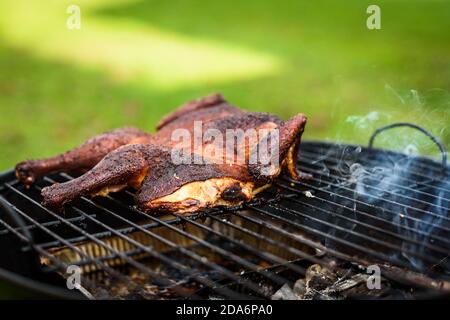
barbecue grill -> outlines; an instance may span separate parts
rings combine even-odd
[[[68,181],[74,177],[62,173],[46,176],[28,190],[16,179],[12,170],[0,176],[1,211],[0,216],[0,246],[3,257],[0,261],[0,279],[28,296],[32,295],[72,298],[142,299],[169,299],[290,298],[294,297],[325,299],[356,298],[412,298],[450,295],[450,182],[445,150],[435,139],[443,154],[442,163],[423,157],[411,156],[372,147],[377,133],[396,125],[380,129],[374,134],[368,147],[309,141],[301,143],[298,169],[312,177],[298,182],[283,175],[271,188],[261,193],[253,202],[231,208],[217,208],[187,216],[144,213],[134,206],[132,191],[128,190],[93,199],[84,197],[65,207],[64,212],[55,212],[40,205],[40,190],[51,183]],[[67,285],[74,273],[70,270],[81,273],[79,290],[68,290]],[[381,287],[369,288],[368,282],[374,279],[371,270],[380,270]]]

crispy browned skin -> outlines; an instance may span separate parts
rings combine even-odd
[[[163,127],[172,122],[178,118],[187,114],[188,113],[192,113],[192,111],[195,111],[223,103],[226,103],[222,95],[217,93],[205,97],[188,102],[182,106],[177,110],[163,118],[157,125],[157,130],[159,130]]]
[[[16,167],[16,175],[18,179],[28,186],[44,175],[60,171],[68,173],[82,173],[87,171],[94,167],[105,155],[121,146],[136,143],[146,143],[150,142],[150,135],[136,128],[123,128],[110,131],[97,136],[90,139],[82,145],[65,153],[53,157],[36,160],[30,160],[19,163]]]
[[[44,198],[43,205],[50,207],[57,208],[83,195],[93,195],[105,192],[105,188],[116,190],[128,186],[140,189],[136,195],[136,201],[143,209],[147,202],[170,194],[189,182],[215,178],[231,177],[243,181],[249,181],[253,179],[248,173],[243,166],[233,167],[226,165],[205,165],[187,164],[175,165],[171,160],[170,149],[162,146],[139,144],[141,145],[130,145],[121,147],[109,154],[96,166],[85,174],[78,178],[65,183],[52,185],[43,189],[42,194]]]
[[[186,104],[170,115],[162,120],[155,135],[151,136],[136,131],[135,137],[145,140],[141,143],[129,138],[120,140],[121,146],[117,147],[118,143],[113,146],[109,145],[97,153],[99,158],[102,151],[105,156],[100,162],[89,155],[89,161],[84,159],[83,146],[68,152],[76,161],[96,166],[80,177],[65,183],[53,185],[42,190],[43,204],[49,207],[60,208],[65,204],[83,195],[100,195],[119,190],[127,186],[137,189],[135,200],[142,210],[164,210],[178,213],[189,212],[209,206],[234,204],[250,200],[256,192],[276,178],[284,167],[294,177],[298,177],[294,162],[295,154],[306,120],[304,116],[300,114],[283,123],[278,117],[265,113],[245,112],[226,103],[222,96],[216,94]],[[260,164],[247,165],[247,162],[227,163],[229,154],[235,159],[242,154],[246,161],[250,155],[258,150],[260,137],[252,143],[248,142],[243,145],[233,145],[231,152],[217,155],[207,155],[213,160],[220,160],[217,164],[213,161],[209,164],[174,164],[170,155],[175,147],[179,147],[179,141],[172,141],[171,136],[175,129],[184,128],[193,134],[194,122],[202,120],[204,129],[213,128],[224,134],[227,129],[240,129],[245,130],[251,128],[280,129],[279,161],[280,166],[269,169],[270,175],[262,174],[264,166]],[[71,162],[66,160],[55,166],[56,170],[68,171],[66,165]],[[194,154],[205,154],[206,144],[193,150]],[[38,175],[33,171],[35,180],[39,175],[46,174],[45,170],[40,170]],[[69,169],[82,167],[78,164],[69,164]],[[51,159],[59,159],[65,155],[61,155]],[[39,160],[44,163],[49,160]],[[89,167],[85,164],[83,168]]]

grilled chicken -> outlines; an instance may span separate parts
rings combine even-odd
[[[26,161],[17,165],[16,172],[18,178],[28,186],[45,174],[60,171],[72,173],[86,172],[79,177],[67,182],[46,187],[42,190],[43,204],[48,207],[60,208],[65,204],[81,196],[105,195],[129,187],[136,189],[135,201],[143,211],[167,211],[179,214],[187,213],[210,207],[235,205],[250,200],[259,192],[269,186],[284,168],[293,178],[300,178],[295,166],[295,160],[300,139],[307,118],[300,113],[284,123],[278,117],[266,113],[246,112],[229,105],[218,93],[185,104],[161,121],[157,126],[157,132],[151,135],[134,128],[119,129],[95,137],[79,147],[60,155],[48,159]],[[255,129],[256,135],[252,137],[247,137],[235,143],[227,143],[228,139],[215,141],[219,137],[228,137],[230,130],[241,130],[246,133],[248,129]],[[182,140],[176,133],[182,133],[194,137],[200,123],[202,142],[191,139]],[[271,161],[249,161],[258,158],[264,146]],[[277,145],[267,145],[268,138],[277,137]],[[184,161],[174,161],[174,155],[184,155]],[[214,134],[207,138],[207,131]]]
[[[90,139],[82,145],[67,152],[50,158],[20,162],[16,167],[16,177],[28,186],[32,184],[38,179],[45,175],[60,171],[62,172],[78,174],[86,172],[92,168],[110,152],[121,146],[129,144],[148,143],[151,137],[150,135],[135,128],[122,128],[107,132]]]

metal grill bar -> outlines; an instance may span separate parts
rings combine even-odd
[[[423,254],[408,250],[396,245],[394,245],[386,241],[362,234],[362,233],[347,229],[333,224],[311,216],[300,211],[294,211],[286,207],[280,205],[274,208],[281,209],[290,213],[310,219],[337,230],[345,231],[349,234],[352,234],[358,237],[363,239],[368,240],[378,245],[384,246],[391,249],[410,254],[411,255],[419,257],[424,260],[433,263],[438,263],[439,261],[434,260]],[[398,264],[398,262],[386,256],[385,260],[393,262]],[[350,219],[339,214],[335,214],[335,215],[347,220],[351,220]],[[352,223],[356,220],[351,219]],[[367,247],[364,251],[367,252]],[[406,263],[404,266],[407,267]],[[323,210],[321,211],[328,212]]]
[[[16,207],[10,204],[11,208],[13,209],[23,217],[30,222],[35,224],[38,228],[48,233],[69,247],[76,252],[81,255],[89,258],[86,254],[75,247],[65,240],[45,227],[36,222],[35,220]],[[55,258],[55,257],[45,250],[44,250],[38,245],[32,243],[32,247],[41,254],[53,262],[63,274],[67,271],[68,265]],[[95,259],[91,262],[103,266],[104,270],[108,272],[113,276],[123,280],[127,280],[124,276],[108,266],[104,266],[98,261]],[[16,230],[2,220],[0,220],[1,223],[9,230],[17,236],[26,243],[29,243],[30,240],[25,237]],[[88,279],[83,280],[88,283],[92,288],[92,283],[90,283]],[[4,185],[8,187],[8,183]]]
[[[59,271],[64,272],[68,269],[67,268],[68,266],[64,263],[55,258],[50,254],[39,246],[37,245],[33,245],[33,248],[42,255],[44,256],[53,262],[57,267]],[[29,239],[19,232],[14,228],[7,223],[2,220],[0,220],[0,224],[2,225],[8,230],[21,240],[21,241],[25,243],[29,243],[31,239]],[[92,286],[92,285],[89,280],[90,279],[85,279],[85,285],[88,284],[86,285]]]
[[[333,193],[333,196],[339,198],[350,201],[357,204],[371,208],[376,213],[382,210],[385,213],[389,213],[393,217],[399,214],[399,213],[389,209],[378,207],[369,203],[354,198],[350,198],[341,194]],[[450,231],[450,229],[442,226],[407,215],[405,215],[403,219],[412,221],[418,223],[426,224],[434,228],[440,229],[444,231]],[[302,186],[307,188],[310,190],[322,191],[326,192],[321,188],[305,182],[295,181],[288,179],[289,183],[294,183],[294,185]],[[424,234],[419,229],[403,226],[388,220],[385,220],[386,223],[397,227],[402,228],[409,230],[418,234]],[[444,242],[449,242],[449,239],[444,238],[434,235],[430,235],[431,238],[437,239]],[[332,204],[339,205],[335,202],[328,200]],[[373,215],[372,216],[375,220],[375,217],[382,219],[377,216]],[[288,189],[285,185],[281,185],[283,188]],[[349,210],[353,210],[353,208],[345,207]],[[330,183],[329,186],[338,186]],[[344,207],[344,204],[339,206]],[[354,211],[358,212],[359,210]],[[293,190],[297,191],[296,189]]]
[[[261,256],[261,253],[247,245],[239,242],[216,231],[203,225],[198,223],[191,219],[187,219],[183,217],[178,217],[178,219],[187,223],[195,224],[198,227],[202,228],[218,235],[224,238],[228,241],[245,248],[254,255]],[[142,231],[149,232],[138,225],[137,225],[129,220],[124,218],[84,197],[82,197],[83,200],[99,208],[130,225],[131,225]],[[249,269],[262,274],[271,280],[276,282],[282,285],[287,282],[286,279],[284,279],[264,270],[260,270],[255,266],[251,267],[250,265]],[[267,254],[262,258],[267,259],[272,259],[272,262],[281,263],[288,263],[288,261],[277,258],[274,256],[268,256]],[[126,209],[130,209],[127,207],[125,207],[123,203],[117,200],[112,196],[107,196],[107,198],[113,201]],[[227,275],[232,277],[232,280],[242,282],[243,279],[237,278],[228,271]],[[219,267],[211,262],[203,260],[205,258],[198,258],[199,262],[211,264],[215,267]],[[299,272],[304,274],[305,270],[295,266],[289,266]],[[226,256],[226,258],[230,258],[230,253],[222,250],[222,254]],[[48,178],[46,180],[53,182],[57,182]],[[161,220],[155,218],[159,224]],[[64,174],[64,177],[71,177],[66,174]],[[240,261],[244,261],[239,257],[236,256]],[[130,196],[133,195],[126,191]],[[145,213],[141,212],[139,213],[146,215]],[[219,271],[223,272],[223,268]]]
[[[72,250],[76,252],[80,255],[86,258],[91,258],[87,254],[83,252],[63,238],[58,235],[47,228],[38,223],[38,222],[18,208],[12,205],[10,206],[24,218],[35,225],[41,230],[47,233],[59,241],[64,245],[68,247]],[[93,263],[99,264],[100,267],[106,267],[108,272],[115,276],[120,277],[124,280],[127,280],[119,273],[118,273],[113,269],[108,266],[103,264],[95,259],[93,259]],[[16,189],[12,187],[11,188],[8,184],[4,184],[9,188],[15,192],[21,193]],[[24,195],[25,199],[29,200],[31,199]],[[39,245],[35,245],[32,247],[40,247]]]
[[[324,264],[324,261],[320,260],[313,256],[305,253],[304,252],[292,247],[290,247],[282,243],[277,242],[269,238],[262,236],[257,233],[233,223],[227,220],[217,218],[217,217],[209,213],[206,214],[209,218],[221,223],[225,224],[233,228],[250,235],[254,237],[259,240],[264,241],[270,244],[278,247],[303,259],[319,264]],[[296,271],[303,274],[307,271],[303,268],[297,267]],[[325,262],[325,267],[327,264]]]
[[[224,257],[232,260],[243,267],[253,271],[260,274],[264,276],[270,280],[282,284],[289,283],[289,281],[281,278],[265,270],[260,270],[257,266],[252,263],[246,261],[240,257],[236,255],[206,241],[188,233],[179,229],[168,224],[162,220],[141,211],[135,208],[131,208],[136,212],[164,226],[169,228],[174,231],[178,233],[215,252],[220,254]],[[182,217],[178,217],[184,221],[189,220]],[[256,291],[257,292],[261,290],[253,288],[251,288]],[[251,287],[254,285],[248,284]]]
[[[52,227],[57,226],[61,224],[61,221],[48,221],[50,222],[45,222],[39,223],[42,225],[46,227]],[[74,223],[79,222],[84,220],[84,218],[82,217],[76,217],[72,218],[67,218],[67,221]],[[33,225],[29,225],[25,226],[25,229],[30,230],[32,230],[38,228],[37,225],[31,224]],[[0,230],[0,236],[2,236],[8,234],[9,230],[5,230],[7,229],[3,230]],[[21,227],[12,228],[15,230],[19,230],[24,228]]]
[[[346,240],[310,227],[302,225],[282,217],[276,214],[274,214],[256,207],[251,207],[256,211],[263,214],[284,222],[288,224],[293,227],[295,227],[299,230],[302,230],[319,236],[328,239],[338,242],[351,248],[355,249],[364,254],[369,254],[383,261],[391,261],[390,257],[380,252],[371,249]],[[287,211],[295,214],[296,212],[286,208],[279,208],[272,206],[274,210],[282,211],[283,213]],[[395,263],[408,269],[409,265],[401,261],[396,261]],[[317,222],[325,223],[317,219]],[[344,230],[343,231],[349,232],[352,230]]]
[[[417,180],[413,180],[399,176],[397,177],[401,180],[410,181],[423,186],[429,187],[448,192],[450,192],[450,189],[432,185],[428,184],[431,182],[446,183],[447,181],[439,178],[439,175],[443,175],[444,171],[449,169],[444,169],[441,167],[427,166],[422,169],[423,171],[431,170],[435,171],[432,177],[425,175],[422,173],[409,168],[406,170],[397,165],[396,170],[411,176],[417,178]],[[313,153],[309,150],[313,148],[302,148],[301,153],[301,158],[309,161],[312,165],[322,162],[338,164],[341,160],[343,162],[342,155],[334,154],[333,153],[329,154],[325,152],[322,153],[318,150],[313,149]],[[371,160],[366,156],[364,160],[365,164],[371,167],[376,167],[383,163],[379,161]],[[398,164],[398,157],[395,157],[396,161],[391,161],[390,164]],[[331,168],[334,166],[327,165],[326,168]],[[411,166],[415,165],[411,161]],[[387,162],[390,158],[386,158]],[[322,156],[323,153],[327,155]]]
[[[206,279],[195,276],[187,267],[180,264],[153,250],[148,247],[144,246],[135,240],[119,232],[94,218],[90,217],[81,210],[73,206],[70,206],[79,213],[92,221],[108,230],[113,234],[119,237],[139,248],[145,252],[177,269],[192,276],[201,283],[212,288],[215,287],[213,283]],[[192,259],[194,256],[196,260],[204,264],[211,264],[212,267],[235,281],[244,282],[247,287],[255,292],[262,295],[264,294],[259,288],[248,282],[243,281],[242,279],[235,276],[232,272],[225,269],[191,252],[189,255]],[[108,209],[98,205],[85,197],[81,197],[82,200],[108,213],[156,239],[163,241],[161,237],[157,237],[157,235],[145,229],[129,220],[124,218]],[[228,296],[236,296],[237,294],[228,289],[216,288],[223,294],[224,292]],[[54,183],[57,181],[47,178],[48,181]],[[171,242],[171,246],[176,248],[177,246]],[[169,242],[165,240],[165,244],[169,244]],[[122,257],[123,253],[118,256]],[[115,254],[120,253],[116,251]],[[110,197],[108,198],[112,199],[114,198]]]
[[[178,246],[172,242],[168,241],[168,240],[157,235],[143,228],[137,227],[140,230],[160,241],[164,243],[169,245],[175,249],[176,249],[199,262],[208,266],[217,271],[222,273],[230,279],[242,284],[248,288],[259,294],[263,295],[263,293],[255,286],[244,279],[240,278],[235,275],[230,271],[196,254],[194,252]],[[133,224],[131,221],[127,223]],[[112,197],[110,198],[115,200]]]
[[[298,166],[300,169],[312,174],[326,177],[327,178],[333,178],[337,181],[343,178],[339,176],[334,174],[329,173],[325,174],[321,171],[312,169],[308,166],[302,164]],[[441,209],[448,209],[446,207],[429,202],[414,198],[409,196],[396,193],[392,193],[397,197],[407,199],[412,201],[430,206]],[[364,188],[369,188],[374,190],[383,191],[383,189],[363,183],[357,182],[364,186]],[[430,211],[429,214],[436,216],[440,216],[439,214]],[[402,187],[400,185],[396,185],[397,189]],[[446,201],[447,199],[443,199],[439,197],[436,198]],[[331,168],[331,172],[338,169]],[[397,204],[399,204],[388,200],[386,201],[391,202]],[[395,185],[390,183],[388,181],[388,184]],[[376,181],[373,178],[372,181]],[[445,219],[449,221],[450,219]],[[403,205],[405,204],[400,204]]]
[[[401,234],[360,221],[356,219],[353,219],[338,213],[323,209],[310,203],[306,202],[290,197],[283,197],[288,200],[311,208],[314,210],[320,211],[332,216],[336,216],[353,223],[357,225],[363,226],[367,228],[402,240],[420,245],[423,245],[428,248],[437,252],[448,254],[448,249],[436,246],[436,245],[421,242],[421,241],[407,237]],[[321,197],[317,195],[314,195],[314,198],[321,201],[360,215],[384,222],[392,225],[396,227],[403,227],[407,229],[407,227],[396,224],[389,221],[359,210],[342,205],[326,199]],[[287,190],[297,193],[301,192],[299,190],[291,188],[281,183],[277,183],[277,185]],[[416,229],[408,228],[411,231],[416,232],[419,234],[427,235],[426,234]],[[447,239],[441,238],[445,242],[450,243]]]
[[[314,170],[308,167],[321,167],[316,163],[336,163],[331,159],[324,159],[324,162],[319,162],[315,160],[313,155],[305,151],[305,155],[302,155],[302,160],[307,160],[307,162],[302,162],[301,164],[309,168],[308,170],[317,174],[321,174],[334,179],[343,180],[342,177],[335,174],[333,175],[329,174],[329,172],[342,172],[342,169],[335,165],[326,165],[327,173],[323,172],[323,167],[319,170]],[[422,181],[418,181],[409,179],[405,177],[397,176],[396,175],[396,179],[413,183],[413,185],[408,186],[390,181],[385,182],[388,184],[396,187],[396,189],[400,189],[407,190],[408,192],[420,195],[438,200],[446,201],[448,205],[449,199],[438,196],[435,194],[423,191],[412,187],[417,186],[422,184]],[[376,182],[376,174],[369,171],[368,170],[365,174],[364,178],[369,181]],[[446,189],[438,186],[424,185],[435,190],[441,188],[444,192]],[[383,167],[389,170],[393,169],[385,166]],[[425,203],[429,204],[428,202]]]
[[[168,258],[162,254],[160,254],[156,251],[152,250],[152,247],[144,246],[137,241],[118,232],[97,220],[92,219],[92,221],[105,228],[111,231],[114,235],[118,236],[133,245],[137,247],[144,252],[148,254],[174,268],[190,276],[198,282],[210,287],[213,288],[214,284],[210,281],[208,279],[199,277],[192,272],[185,266],[173,260]],[[223,290],[219,288],[219,293],[229,295],[233,295],[230,290],[224,289]],[[80,210],[74,207],[74,209],[81,214],[85,214]],[[121,253],[126,256],[130,255],[123,253]]]
[[[13,226],[0,219],[0,237],[12,235],[24,243],[23,251],[34,250],[51,262],[46,271],[59,270],[62,274],[68,266],[50,251],[56,248],[65,247],[78,255],[77,265],[88,267],[95,264],[95,270],[122,281],[130,281],[124,271],[111,265],[111,261],[119,261],[149,276],[152,282],[163,288],[169,288],[179,297],[199,297],[184,286],[185,281],[195,283],[223,297],[241,298],[256,297],[270,298],[270,294],[251,279],[236,272],[257,274],[277,288],[303,277],[307,271],[298,260],[330,267],[329,260],[321,257],[335,258],[367,265],[374,262],[380,263],[385,276],[410,285],[436,288],[440,282],[414,281],[407,273],[393,272],[386,262],[411,271],[411,263],[386,252],[394,251],[449,269],[450,237],[450,218],[442,213],[450,203],[445,170],[429,160],[418,161],[387,152],[387,162],[409,161],[407,170],[396,168],[395,173],[404,172],[394,181],[388,181],[393,199],[379,198],[365,191],[384,191],[376,185],[378,175],[368,172],[364,182],[358,181],[364,191],[354,189],[339,166],[349,155],[365,167],[380,165],[381,154],[371,150],[343,149],[330,145],[315,143],[302,143],[298,168],[315,176],[313,181],[296,181],[284,176],[271,188],[263,192],[257,201],[232,208],[215,209],[187,217],[171,215],[162,217],[147,213],[130,206],[133,194],[128,191],[109,195],[97,201],[84,197],[68,206],[69,217],[62,216],[42,206],[37,198],[41,188],[38,184],[29,190],[21,191],[21,186],[14,178],[0,184],[0,193],[10,192],[25,202],[10,206],[28,222],[25,228]],[[140,260],[145,256],[185,276],[177,280]],[[137,232],[171,250],[163,252],[132,237]],[[21,233],[24,229],[42,235],[44,240],[37,244],[29,243]],[[105,253],[98,257],[88,249],[81,250],[79,244],[90,242],[96,245]],[[189,246],[179,245],[166,235],[155,230],[167,230],[187,241]],[[54,178],[46,177],[42,180],[47,184],[74,179],[69,175],[62,173]],[[292,273],[292,277],[286,277],[266,267],[262,268],[259,264],[283,267]],[[200,252],[210,252],[219,258],[234,264],[226,266],[205,256]],[[128,244],[119,250],[107,242],[112,236]],[[223,285],[223,281],[239,284],[246,289],[244,293]],[[437,234],[428,234],[418,227],[425,226],[438,230]],[[316,250],[316,255],[298,248],[296,244]],[[401,221],[388,219],[403,213],[407,210]],[[275,251],[260,250],[259,246],[264,243]],[[440,223],[424,220],[423,217],[440,218]],[[413,246],[420,246],[429,251],[415,251]],[[274,240],[279,236],[293,243]],[[315,191],[311,198],[304,194],[308,191]],[[45,213],[38,219],[32,213]],[[432,176],[425,174],[424,170],[432,171]],[[196,271],[195,266],[201,266],[201,272]],[[33,208],[29,213],[24,206]],[[370,202],[374,199],[378,201],[376,205]],[[383,216],[378,214],[382,208]]]
[[[295,265],[289,265],[289,261],[279,258],[279,257],[267,252],[262,252],[258,251],[247,244],[236,240],[221,233],[205,225],[199,223],[193,220],[187,219],[185,217],[181,217],[184,222],[192,224],[197,227],[205,230],[212,234],[216,235],[227,241],[243,248],[254,255],[259,257],[269,262],[276,264],[285,264],[288,268],[301,274],[305,274],[306,270],[305,269]],[[269,273],[263,270],[265,272],[264,276],[266,276],[273,280],[282,285],[286,283],[286,279],[277,276],[273,276]]]
[[[307,206],[311,208],[316,211],[320,211],[330,216],[337,217],[363,227],[370,230],[379,232],[380,233],[409,242],[413,244],[422,245],[427,248],[441,253],[447,254],[449,252],[445,248],[439,247],[435,245],[426,243],[422,243],[421,241],[415,239],[409,238],[401,234],[394,232],[366,223],[357,220],[352,218],[347,217],[341,214],[329,211],[310,204],[307,204],[297,199],[291,197],[287,197],[288,201],[296,203]],[[391,245],[384,241],[385,245],[394,249],[401,249],[400,247]],[[332,203],[324,199],[316,196],[314,197],[320,200],[328,203]],[[357,210],[351,211],[358,214],[362,214],[364,213]],[[374,239],[375,243],[381,244],[378,239]],[[287,189],[289,188],[279,183],[279,186],[283,187]],[[427,257],[422,255],[418,255],[423,257],[425,260]],[[416,253],[411,252],[412,255],[417,255]],[[346,207],[346,209],[351,210],[350,208]],[[403,250],[406,254],[408,252]]]
[[[119,257],[143,272],[147,273],[152,277],[154,282],[159,285],[169,287],[174,284],[168,279],[163,277],[144,265],[132,259],[120,252],[116,250],[106,243],[91,235],[77,226],[67,221],[43,206],[42,205],[20,191],[6,183],[5,186],[12,191],[18,194],[49,214],[53,217],[59,220],[76,231],[85,236],[98,245],[110,252],[117,255]],[[68,242],[47,228],[43,228],[39,228],[44,231],[74,251],[88,259],[92,258],[84,253],[72,244]],[[107,272],[123,280],[127,280],[122,275],[112,268],[94,258],[92,261]],[[15,210],[32,223],[39,226],[40,224],[36,221],[15,207]],[[182,296],[187,296],[191,295],[181,288],[176,287],[172,289],[178,292]]]
[[[424,175],[423,172],[427,172],[427,170],[432,170],[441,175],[445,169],[442,164],[428,158],[418,157],[404,154],[382,149],[378,149],[364,148],[360,146],[352,145],[344,145],[316,142],[309,142],[306,144],[302,144],[302,153],[307,152],[320,155],[316,159],[332,158],[339,159],[346,155],[351,155],[361,157],[361,153],[364,152],[363,156],[364,162],[370,164],[374,167],[381,162],[386,163],[398,163],[406,160],[414,169],[403,171],[425,176],[424,177],[429,178],[429,176]]]
[[[318,263],[322,263],[324,262],[317,259],[310,255],[305,254],[305,253],[294,248],[287,247],[275,242],[268,238],[259,235],[247,229],[241,227],[228,221],[225,221],[216,217],[210,212],[205,212],[206,216],[217,221],[228,225],[241,231],[245,231],[247,234],[251,234],[261,240],[263,240],[283,248],[297,255],[302,258]],[[222,233],[216,231],[199,223],[194,220],[189,219],[182,217],[178,217],[183,221],[187,223],[195,224],[195,225],[219,236],[220,236],[228,241],[238,245],[246,247],[247,250],[252,251],[253,254],[258,255],[260,254],[253,249],[248,246],[222,234]],[[289,268],[300,273],[300,274],[304,274],[306,270],[297,266],[292,266],[292,264]],[[275,262],[287,265],[288,261],[281,259],[279,259],[273,256],[269,257],[264,257],[272,260],[276,258]],[[122,203],[109,196],[107,196],[117,202],[118,204],[123,205]],[[130,196],[133,194],[127,192]],[[285,284],[287,280],[283,280]]]
[[[319,243],[293,234],[277,226],[269,224],[265,221],[254,217],[243,215],[236,211],[231,213],[258,225],[264,226],[277,233],[282,234],[290,239],[313,247],[320,251],[327,253],[337,258],[347,261],[353,261],[362,265],[366,265],[370,264],[369,261],[359,258],[361,257],[349,255],[343,252],[324,246]],[[378,266],[383,270],[383,275],[388,278],[401,282],[405,284],[415,286],[419,285],[429,289],[435,289],[443,285],[435,283],[424,281],[420,283],[414,281],[403,273],[392,273],[391,269],[386,267],[382,264]],[[264,210],[249,204],[246,207],[264,216],[267,211]]]
[[[389,204],[397,206],[401,208],[407,209],[411,211],[423,213],[427,214],[436,218],[442,219],[445,221],[450,221],[449,218],[439,214],[411,206],[394,201],[386,199],[381,199],[373,195],[363,192],[358,191],[354,189],[339,185],[329,182],[325,177],[324,179],[321,175],[321,179],[326,181],[327,184],[334,187],[354,193],[357,193],[371,199],[374,199],[378,201],[382,201]],[[312,185],[305,182],[295,181],[290,181],[295,184],[301,185],[320,191],[327,191]],[[444,230],[449,231],[450,229],[443,226],[439,226],[435,226],[441,228]],[[421,223],[429,223],[426,221],[420,220]],[[370,203],[365,202],[364,204],[370,206]],[[335,193],[339,197],[343,197],[342,195]],[[313,173],[314,172],[307,170],[304,171]],[[392,212],[392,210],[385,210],[388,212]],[[354,199],[355,203],[358,200]],[[304,169],[306,167],[301,167]]]

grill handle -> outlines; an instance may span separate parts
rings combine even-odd
[[[27,240],[29,244],[33,244],[33,238],[24,221],[10,206],[6,200],[1,196],[0,197],[0,212],[3,212],[7,214],[18,227],[20,227],[22,234]]]
[[[433,135],[428,131],[421,127],[415,124],[411,123],[403,122],[398,122],[400,123],[395,123],[376,129],[370,138],[368,146],[369,150],[373,148],[373,144],[376,137],[378,135],[382,132],[389,129],[399,127],[409,127],[420,131],[426,135],[428,137],[437,145],[441,152],[442,158],[442,165],[445,170],[447,163],[447,152],[445,148],[439,140]]]

